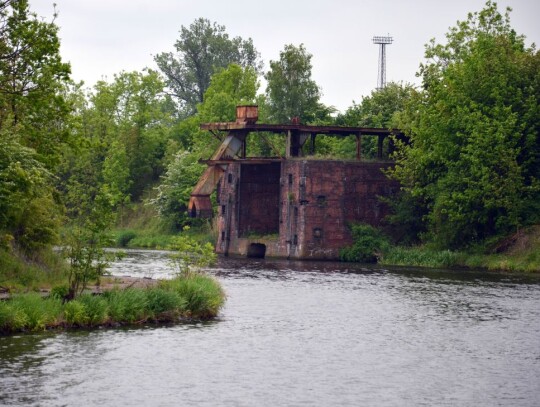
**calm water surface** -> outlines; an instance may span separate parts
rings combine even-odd
[[[211,322],[167,326],[35,334],[0,337],[0,405],[35,406],[540,406],[540,282],[538,278],[457,272],[370,269],[348,264],[220,259],[218,266],[209,271],[224,285],[228,299],[219,319]],[[172,275],[164,252],[133,251],[112,269],[117,274],[163,277]]]

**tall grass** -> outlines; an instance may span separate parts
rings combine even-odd
[[[215,279],[204,274],[196,273],[190,273],[186,276],[178,277],[172,280],[166,280],[161,282],[161,287],[176,293],[186,301],[186,310],[188,315],[192,317],[205,319],[215,316],[223,305],[225,300],[225,295],[221,286]]]
[[[384,255],[380,261],[381,264],[390,265],[415,266],[426,267],[451,267],[460,265],[463,257],[461,253],[454,252],[447,250],[438,251],[436,250],[432,250],[422,247],[390,247],[385,251]]]
[[[0,329],[5,330],[21,330],[36,331],[43,330],[48,327],[57,325],[62,312],[62,304],[60,300],[52,298],[43,299],[40,294],[34,293],[18,295],[8,302],[4,302],[0,303]]]
[[[102,296],[86,294],[64,304],[56,297],[43,298],[38,294],[20,294],[7,301],[0,301],[0,332],[37,331],[57,327],[82,327],[105,326],[121,324],[137,324],[149,322],[171,322],[184,318],[207,319],[215,317],[225,302],[225,295],[218,281],[211,277],[200,273],[190,273],[174,279],[160,282],[159,286],[144,289],[140,288],[118,289],[106,292]]]
[[[35,253],[31,258],[16,249],[6,250],[0,248],[0,287],[7,289],[11,292],[32,291],[53,286],[65,281],[67,274],[67,266],[59,255],[50,249],[45,249]]]

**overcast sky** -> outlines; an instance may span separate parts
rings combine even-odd
[[[52,18],[54,2],[59,12],[56,22],[60,29],[62,58],[72,64],[72,78],[91,86],[101,78],[112,80],[114,74],[123,71],[139,71],[146,67],[157,69],[152,57],[158,53],[173,51],[181,26],[189,26],[196,18],[203,17],[225,26],[230,36],[251,37],[264,62],[266,71],[270,60],[276,60],[285,44],[304,44],[313,57],[313,77],[323,92],[323,103],[334,106],[341,111],[370,94],[377,84],[378,46],[372,43],[373,35],[391,35],[395,42],[387,47],[387,81],[418,83],[415,73],[423,60],[424,46],[432,37],[443,43],[445,32],[459,20],[465,20],[468,12],[482,10],[485,0],[330,0],[273,0],[269,1],[221,0],[30,0],[31,9],[48,20]],[[512,25],[517,32],[526,36],[528,46],[532,43],[540,44],[540,0],[503,0],[498,2],[500,12],[509,6],[513,9],[511,16]]]

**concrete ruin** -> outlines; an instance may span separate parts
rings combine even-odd
[[[278,257],[294,259],[332,260],[339,258],[339,250],[353,242],[348,225],[355,223],[365,223],[381,227],[389,209],[379,198],[394,195],[400,186],[385,176],[383,170],[392,165],[391,161],[383,159],[383,139],[391,135],[399,139],[404,139],[403,134],[396,130],[353,127],[325,126],[308,126],[297,123],[282,125],[257,124],[257,106],[238,106],[237,111],[237,121],[230,123],[212,123],[200,125],[205,130],[226,132],[221,145],[212,158],[206,162],[208,167],[192,193],[189,208],[192,217],[212,217],[214,212],[209,195],[216,189],[218,205],[216,213],[218,230],[217,253],[253,257]],[[305,142],[310,141],[309,153],[314,153],[316,145],[315,140],[320,133],[340,137],[352,135],[356,136],[356,160],[319,160],[312,157],[302,157]],[[246,135],[250,132],[270,132],[284,135],[287,139],[286,156],[269,158],[246,157],[245,152]],[[361,141],[363,136],[374,136],[378,138],[378,161],[361,161]],[[393,148],[390,141],[388,148]]]

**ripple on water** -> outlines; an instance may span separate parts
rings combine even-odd
[[[275,261],[250,262],[243,259],[221,259],[217,267],[209,270],[224,286],[229,297],[220,317],[211,322],[165,326],[0,337],[0,405],[55,405],[236,406],[318,406],[339,405],[416,406],[497,405],[536,406],[540,393],[540,284],[511,277],[408,270],[394,271],[348,264]],[[131,254],[114,268],[118,274],[170,276],[164,253],[143,252]]]

